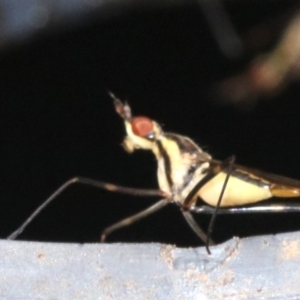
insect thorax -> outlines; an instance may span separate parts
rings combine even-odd
[[[171,133],[166,133],[156,142],[156,146],[153,151],[158,161],[158,169],[157,173],[159,186],[161,190],[168,193],[171,197],[172,201],[183,203],[183,202],[187,195],[192,189],[205,175],[205,171],[209,167],[209,163],[203,161],[211,159],[210,155],[202,151],[200,147],[190,139],[187,137]]]

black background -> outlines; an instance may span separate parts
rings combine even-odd
[[[213,92],[214,84],[243,68],[255,53],[248,53],[238,62],[229,60],[221,53],[198,6],[188,6],[176,9],[129,15],[105,22],[94,22],[84,28],[39,37],[19,47],[9,49],[0,55],[0,82],[1,102],[0,119],[1,141],[0,232],[3,239],[9,234],[45,199],[66,180],[78,175],[134,187],[156,188],[156,163],[151,153],[139,151],[132,155],[126,154],[120,145],[124,135],[123,123],[114,111],[112,103],[106,92],[109,88],[119,97],[129,101],[135,114],[147,115],[160,122],[166,130],[188,135],[216,158],[224,159],[235,153],[238,163],[295,178],[300,178],[299,164],[300,160],[299,140],[300,118],[299,83],[294,83],[280,95],[272,99],[262,99],[250,110],[217,104],[219,99]],[[150,205],[154,200],[112,194],[90,187],[72,186],[50,205],[28,228],[18,239],[40,241],[97,242],[103,228]],[[107,241],[134,242],[158,242],[171,243],[180,246],[193,246],[202,244],[186,224],[177,207],[171,205],[154,215],[132,226],[112,234]],[[232,237],[281,232],[300,229],[299,214],[246,216],[218,216],[214,238],[220,242]],[[256,1],[230,6],[229,11],[235,25],[241,32],[288,7],[288,2]],[[198,215],[199,224],[206,228],[210,218]]]

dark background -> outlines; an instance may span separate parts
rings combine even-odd
[[[255,54],[245,50],[244,56],[238,61],[229,60],[222,54],[200,9],[195,5],[188,5],[180,8],[129,14],[102,22],[94,19],[89,25],[60,33],[49,33],[2,52],[0,59],[0,89],[1,93],[0,126],[1,135],[0,162],[1,237],[4,238],[17,228],[34,209],[67,179],[78,175],[133,187],[156,188],[156,163],[151,153],[139,151],[132,155],[126,154],[120,146],[124,133],[123,123],[114,111],[112,101],[107,94],[108,88],[122,99],[128,99],[135,113],[149,116],[160,122],[166,130],[189,136],[216,158],[224,159],[235,153],[240,164],[300,179],[300,151],[299,140],[300,118],[299,83],[294,83],[281,94],[272,99],[261,99],[250,109],[220,104],[219,96],[214,93],[216,83],[242,69]],[[154,200],[119,195],[84,186],[72,186],[53,202],[28,228],[19,238],[24,240],[72,242],[98,242],[101,230],[107,226],[150,205]],[[156,242],[171,243],[180,246],[193,246],[202,244],[185,222],[177,207],[170,205],[154,215],[132,226],[114,233],[108,238],[108,242]],[[297,214],[255,214],[239,216],[218,216],[214,238],[220,242],[235,236],[247,236],[268,233],[275,233],[300,229],[300,220]],[[244,1],[243,5],[232,2],[228,7],[229,14],[239,32],[263,22],[289,8],[289,1]],[[208,216],[198,216],[199,224],[206,228],[209,221]]]

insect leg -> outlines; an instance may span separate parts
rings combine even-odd
[[[123,227],[124,227],[128,226],[141,219],[144,218],[157,211],[164,207],[166,204],[171,203],[166,200],[168,199],[162,199],[153,205],[138,213],[124,219],[104,229],[101,235],[101,242],[104,242],[107,236],[113,232]]]
[[[12,240],[19,236],[34,218],[49,204],[63,192],[67,188],[71,185],[79,183],[80,184],[97,187],[98,188],[113,192],[115,192],[137,196],[158,196],[160,197],[165,196],[163,192],[159,190],[129,188],[112,184],[99,181],[83,177],[74,177],[66,182],[62,185],[35,210],[24,222],[21,226],[10,235],[6,238]]]
[[[201,229],[199,225],[198,225],[190,212],[191,211],[183,211],[182,213],[186,220],[189,225],[198,236],[205,242],[208,240],[206,233]],[[215,245],[214,241],[211,238],[209,241],[210,245]]]
[[[215,222],[216,217],[226,188],[228,181],[232,172],[233,167],[235,160],[235,156],[233,156],[227,161],[228,165],[228,168],[227,175],[222,188],[217,204],[214,212],[210,221],[207,234],[206,247],[208,253],[210,254],[209,246],[209,242],[210,238]]]
[[[300,212],[300,205],[295,203],[293,204],[278,204],[260,205],[241,207],[219,208],[218,210],[218,214],[236,214],[257,213],[281,213]],[[214,207],[203,205],[205,206],[201,206],[197,207],[197,206],[191,208],[191,211],[197,213],[212,214],[216,211]]]
[[[210,254],[209,245],[209,241],[210,237],[213,227],[218,209],[220,205],[222,198],[234,164],[235,159],[234,155],[220,164],[216,166],[211,167],[208,171],[207,175],[198,182],[190,192],[187,196],[184,202],[182,207],[183,211],[193,211],[192,205],[194,204],[194,199],[200,189],[223,170],[229,167],[229,171],[225,180],[215,211],[210,222],[209,227],[208,233],[205,240],[207,252]],[[193,226],[188,222],[191,227],[198,236],[202,239],[201,235],[198,234],[198,230],[202,231],[195,221],[193,224]],[[197,232],[194,228],[198,227]]]

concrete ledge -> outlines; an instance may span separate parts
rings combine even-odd
[[[29,242],[0,240],[0,299],[156,299],[300,299],[300,232],[293,233],[246,238],[241,240],[236,238],[215,247],[211,247],[212,255],[208,256],[204,248],[192,248],[184,249],[169,245],[157,244],[70,244]]]

